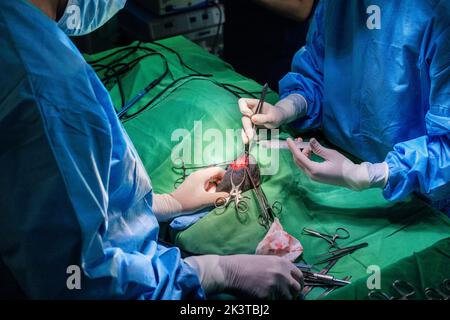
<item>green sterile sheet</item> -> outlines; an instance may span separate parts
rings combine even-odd
[[[307,263],[314,262],[317,255],[328,251],[328,244],[321,239],[301,234],[304,227],[323,232],[333,233],[337,227],[346,227],[352,236],[339,242],[341,248],[367,241],[368,246],[340,260],[330,272],[338,277],[352,276],[352,284],[331,294],[327,298],[350,299],[364,299],[358,293],[368,277],[367,266],[375,265],[394,274],[398,264],[405,266],[399,276],[408,276],[409,260],[417,252],[423,252],[441,240],[450,237],[450,220],[418,199],[412,197],[405,202],[389,203],[383,198],[381,190],[375,189],[359,192],[313,182],[295,166],[289,151],[282,149],[279,153],[279,169],[276,174],[262,177],[262,187],[270,203],[277,201],[282,202],[283,208],[279,218],[285,230],[301,241],[304,248],[303,258]],[[193,153],[194,165],[206,165],[235,159],[243,150],[240,134],[241,118],[237,103],[238,98],[212,81],[236,85],[259,96],[262,86],[236,73],[229,65],[182,37],[174,37],[160,42],[179,52],[186,64],[202,73],[211,74],[210,78],[200,77],[179,82],[138,115],[122,121],[151,178],[155,193],[165,193],[173,191],[175,181],[181,176],[174,171],[171,155],[173,148],[179,145],[182,136],[186,137],[182,145]],[[185,231],[172,233],[172,241],[182,249],[199,254],[221,254],[254,253],[257,245],[264,237],[267,230],[258,224],[259,212],[253,194],[249,190],[249,211],[245,214],[237,214],[232,206],[224,212],[213,211]],[[156,55],[143,60],[131,71],[122,78],[123,91],[127,101],[131,99],[150,82],[161,75],[163,68],[162,59]],[[140,109],[174,80],[193,73],[181,65],[176,55],[153,44],[143,44],[142,46],[159,50],[168,60],[171,72],[162,82],[131,109],[130,114]],[[118,85],[108,87],[115,106],[119,106],[121,102]],[[222,148],[213,148],[211,144],[218,135],[227,136]],[[113,50],[87,57],[91,61],[107,56]],[[255,146],[251,151],[257,160],[264,151]],[[316,299],[323,289],[317,288],[306,298]],[[278,96],[271,91],[266,100],[275,103]],[[427,276],[426,272],[422,272],[411,281],[415,283]],[[436,269],[441,272],[450,270],[448,262]],[[130,62],[139,55],[139,51],[134,55],[125,58]],[[411,266],[411,273],[417,273],[417,267]],[[288,133],[284,131],[280,136],[287,137]],[[444,264],[443,258],[438,262]]]
[[[440,287],[444,279],[450,279],[450,238],[446,238],[423,250],[415,253],[392,264],[383,269],[380,275],[380,286],[384,292],[390,296],[398,297],[396,291],[392,289],[392,283],[400,279],[413,284],[416,292],[410,299],[426,299],[424,288],[431,288],[439,289],[448,295],[450,293],[442,290]],[[339,290],[334,294],[329,296],[329,299],[368,299],[369,290],[367,284],[367,279],[362,278],[350,285]]]

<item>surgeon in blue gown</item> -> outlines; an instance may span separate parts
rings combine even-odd
[[[450,213],[450,2],[446,0],[383,0],[371,1],[321,0],[318,6],[309,31],[307,43],[295,56],[292,63],[292,70],[280,82],[281,100],[275,105],[265,104],[261,115],[253,115],[257,101],[250,99],[242,99],[239,104],[242,115],[244,143],[254,138],[252,123],[269,128],[275,128],[288,123],[300,130],[321,129],[329,141],[343,150],[364,161],[360,164],[355,164],[338,151],[323,147],[313,138],[309,146],[301,151],[295,147],[293,141],[288,141],[296,164],[314,180],[358,190],[370,188],[382,188],[385,198],[392,201],[403,200],[413,193],[418,194],[441,210]],[[312,152],[325,160],[319,163],[309,159]]]
[[[125,0],[9,0],[0,2],[0,164],[0,253],[1,261],[24,294],[30,298],[143,299],[200,299],[211,293],[230,292],[258,298],[272,297],[289,299],[295,297],[301,289],[302,274],[291,262],[278,257],[247,255],[218,256],[214,255],[190,257],[182,260],[178,248],[168,248],[158,244],[158,221],[167,221],[183,213],[195,211],[211,204],[219,197],[227,194],[215,192],[214,186],[206,183],[212,179],[220,181],[224,173],[222,169],[213,168],[193,173],[174,193],[161,195],[153,194],[150,180],[134,148],[117,117],[107,91],[67,35],[80,35],[95,30],[124,6]]]

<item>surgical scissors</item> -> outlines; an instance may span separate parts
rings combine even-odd
[[[338,245],[337,244],[337,240],[340,239],[346,239],[350,238],[350,234],[348,230],[347,229],[342,227],[337,227],[334,235],[331,235],[326,233],[322,233],[311,229],[305,228],[303,229],[303,233],[309,235],[320,238],[326,241],[330,244],[330,249],[335,248],[340,249]]]
[[[440,288],[435,288],[429,287],[425,288],[424,292],[427,299],[430,300],[450,300],[450,279],[446,279],[441,283]]]
[[[242,181],[236,185],[233,178],[234,171],[232,171],[230,177],[231,185],[232,187],[228,197],[221,197],[215,200],[215,207],[218,209],[226,209],[230,203],[230,202],[234,201],[236,210],[240,213],[244,213],[248,211],[248,203],[243,199],[248,199],[248,197],[242,195],[242,190],[241,188],[244,183],[246,179],[246,172],[244,173]]]
[[[371,300],[409,300],[409,298],[416,294],[416,290],[409,282],[401,280],[396,280],[392,283],[392,287],[398,296],[394,296],[390,295],[385,292],[377,290],[373,290],[368,293],[368,298]]]

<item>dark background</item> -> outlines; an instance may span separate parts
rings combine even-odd
[[[138,24],[136,15],[145,15],[145,20],[155,23],[163,18],[169,28],[171,24],[170,19],[180,19],[189,15],[196,10],[206,11],[208,7],[223,7],[224,14],[220,16],[220,23],[208,29],[212,34],[209,38],[194,41],[209,51],[219,56],[234,67],[236,71],[263,84],[267,82],[273,90],[278,91],[278,82],[284,75],[290,71],[291,61],[294,55],[305,43],[310,19],[304,22],[298,22],[265,8],[251,0],[232,0],[206,1],[203,5],[159,16],[145,5],[154,0],[128,0],[127,6],[113,19],[103,27],[88,36],[72,38],[83,53],[93,53],[120,46],[126,45],[137,40],[146,42],[158,40],[165,37],[147,35],[144,30],[145,26]],[[170,35],[186,35],[187,30],[178,30]],[[314,7],[310,17],[314,11]]]

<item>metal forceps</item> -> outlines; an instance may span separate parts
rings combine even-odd
[[[397,280],[392,283],[392,289],[396,292],[397,296],[390,295],[385,292],[376,290],[370,291],[368,294],[368,298],[371,300],[410,300],[409,298],[416,294],[416,290],[409,282],[401,280]]]
[[[427,299],[430,300],[450,300],[450,279],[446,279],[441,283],[440,288],[435,288],[429,287],[425,288],[424,292]]]
[[[322,233],[311,229],[305,228],[303,229],[303,233],[309,235],[317,237],[322,239],[326,241],[330,244],[330,249],[335,248],[340,249],[338,245],[337,244],[337,240],[340,239],[346,239],[350,238],[350,233],[347,229],[342,227],[337,227],[334,235],[331,235],[326,233]]]
[[[282,205],[279,201],[275,201],[272,205],[270,205],[264,192],[261,186],[256,184],[251,175],[247,167],[246,169],[246,173],[252,185],[254,194],[257,198],[258,204],[261,210],[261,214],[258,218],[258,223],[265,228],[268,229],[274,221],[275,217],[281,213],[282,209]]]
[[[267,83],[263,86],[262,91],[258,104],[254,113],[254,115],[261,113],[262,109],[263,106],[265,102],[265,98],[267,94],[268,88],[269,90],[269,86]],[[248,156],[251,148],[251,145],[252,141],[249,141],[244,147],[244,153],[247,157]],[[252,126],[252,130],[254,131],[256,126],[255,125],[253,122]]]
[[[175,162],[179,162],[180,164],[178,165],[174,164],[171,170],[177,174],[182,174],[179,178],[175,180],[174,185],[174,189],[178,188],[185,180],[188,176],[187,171],[190,170],[196,170],[214,167],[217,166],[224,166],[229,164],[232,162],[224,162],[216,164],[206,165],[200,166],[186,166],[186,165],[183,159],[179,158],[174,161]]]
[[[268,229],[274,221],[275,217],[281,213],[282,209],[282,205],[279,201],[275,201],[272,205],[269,204],[266,196],[262,188],[259,186],[255,191],[261,207],[262,211],[262,215],[259,216],[258,221],[260,225]]]
[[[244,213],[248,211],[249,208],[247,203],[244,199],[249,198],[242,195],[242,190],[241,188],[244,183],[246,178],[246,174],[244,174],[242,181],[236,185],[233,178],[233,173],[232,171],[230,179],[232,187],[228,197],[221,197],[215,200],[215,207],[218,209],[226,209],[231,202],[234,201],[236,210],[240,213]]]

